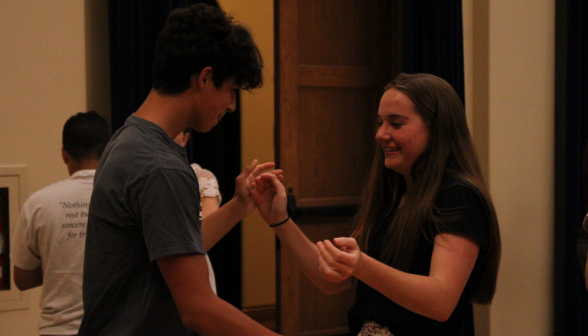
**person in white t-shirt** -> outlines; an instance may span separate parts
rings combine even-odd
[[[195,173],[198,181],[201,198],[201,205],[202,209],[201,213],[202,219],[219,209],[222,199],[219,189],[218,181],[213,173],[206,169],[204,169],[199,165],[194,162],[191,166]],[[186,129],[178,134],[174,140],[180,146],[185,147],[190,137],[189,129]],[[210,284],[214,293],[217,294],[215,276],[209,256],[205,255],[208,267]]]
[[[21,290],[26,290],[43,285],[40,301],[41,315],[39,325],[39,335],[77,335],[83,314],[82,283],[86,227],[91,193],[93,188],[94,172],[111,135],[107,121],[94,111],[84,113],[80,112],[68,119],[64,125],[62,137],[62,157],[70,176],[69,178],[46,187],[36,192],[26,201],[20,214],[11,244],[11,257],[16,287]]]

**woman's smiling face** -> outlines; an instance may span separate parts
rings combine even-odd
[[[414,110],[414,106],[411,100],[402,92],[394,89],[389,89],[383,95],[381,99],[377,117],[378,127],[376,135],[376,140],[384,151],[386,168],[391,169],[404,176],[407,184],[411,183],[410,177],[413,164],[417,159],[425,150],[429,142],[429,130],[419,114]]]

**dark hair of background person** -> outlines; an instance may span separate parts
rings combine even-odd
[[[99,159],[106,146],[110,139],[111,135],[107,121],[93,110],[88,112],[80,112],[69,118],[64,125],[62,136],[62,145],[70,157],[77,161],[81,161],[89,159]]]
[[[383,150],[376,150],[368,182],[363,193],[361,207],[356,219],[358,227],[354,233],[362,250],[366,251],[370,232],[376,224],[390,214],[390,205],[395,204],[404,193],[406,198],[403,207],[403,211],[398,213],[389,227],[382,251],[382,260],[403,271],[408,271],[411,267],[420,236],[424,235],[432,239],[431,232],[424,227],[424,223],[430,221],[438,230],[444,227],[443,223],[455,219],[455,214],[438,212],[434,205],[435,200],[444,179],[448,177],[454,177],[473,187],[487,202],[490,214],[490,229],[489,244],[484,254],[480,254],[482,271],[479,284],[475,291],[471,300],[477,303],[490,303],[494,295],[501,252],[501,243],[497,219],[492,200],[485,185],[478,160],[467,125],[463,104],[454,90],[445,80],[430,74],[398,75],[384,90],[395,89],[405,94],[413,103],[415,111],[421,116],[430,133],[430,141],[426,149],[413,164],[411,173],[414,185],[411,189],[407,191],[403,176],[385,167]]]
[[[208,66],[212,67],[214,84],[219,89],[226,80],[234,79],[236,84],[242,89],[248,90],[261,86],[263,81],[262,76],[263,60],[259,50],[253,39],[249,30],[244,26],[236,23],[220,9],[204,4],[197,4],[188,8],[178,8],[171,12],[157,40],[153,70],[153,88],[163,94],[176,94],[186,91],[191,85],[191,77],[201,71]]]

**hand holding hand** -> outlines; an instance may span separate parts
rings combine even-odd
[[[254,188],[252,191],[252,196],[260,214],[269,225],[284,221],[288,217],[287,208],[287,199],[285,189],[280,180],[283,180],[283,175],[278,175],[271,173],[266,173],[256,178],[254,184]]]
[[[275,163],[271,162],[260,164],[259,165],[257,160],[254,160],[251,165],[247,166],[236,179],[236,183],[235,194],[233,199],[244,205],[246,213],[245,216],[249,215],[255,210],[256,202],[254,199],[255,195],[255,188],[254,183],[256,178],[260,176],[265,171],[275,167]],[[276,177],[278,179],[283,179],[282,172],[281,170],[274,170],[268,173]]]
[[[319,251],[319,269],[325,279],[334,282],[340,282],[354,275],[362,266],[362,253],[355,239],[342,237],[333,239],[333,243],[328,240],[316,243]]]

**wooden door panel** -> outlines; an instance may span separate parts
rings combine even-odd
[[[324,0],[320,1],[314,0],[300,0],[298,6],[299,64],[306,64],[366,67],[373,66],[373,56],[374,50],[370,35],[374,33],[374,17],[376,8],[370,8],[370,5],[366,6],[366,0]]]
[[[327,295],[323,293],[303,275],[299,274],[300,278],[298,291],[305,294],[300,296],[300,335],[340,335],[348,332],[347,327],[347,314],[340,312],[345,312],[353,303],[355,295],[355,286],[344,291],[333,295]],[[339,220],[335,219],[328,222],[314,220],[300,220],[299,222],[302,229],[311,241],[320,241],[326,239],[331,239],[337,236],[348,236],[352,230],[346,222],[346,218],[342,217]]]
[[[374,83],[385,83],[390,80],[388,72],[383,72],[379,69],[371,67],[357,67],[335,66],[300,65],[298,68],[298,82],[300,86],[315,87],[329,87],[368,88],[374,85]]]
[[[397,37],[401,35],[402,0],[275,0],[276,22],[276,160],[286,177],[284,184],[291,195],[295,196],[297,207],[356,206],[373,156],[376,113],[383,86],[400,70],[402,45]],[[354,299],[355,290],[351,289],[332,296],[323,295],[298,269],[288,251],[277,249],[278,329],[285,335],[339,335],[347,332],[347,312]],[[320,211],[302,211],[306,216],[295,219],[302,231],[313,241],[349,235],[352,230],[347,223],[351,217],[337,213],[326,215]],[[308,213],[324,215],[318,217]]]
[[[373,153],[374,143],[375,107],[373,90],[363,89],[300,87],[299,92],[298,152],[298,156],[302,161],[298,168],[299,187],[296,194],[298,205],[303,206],[315,206],[358,203],[357,197],[361,190],[361,183],[368,170]]]

